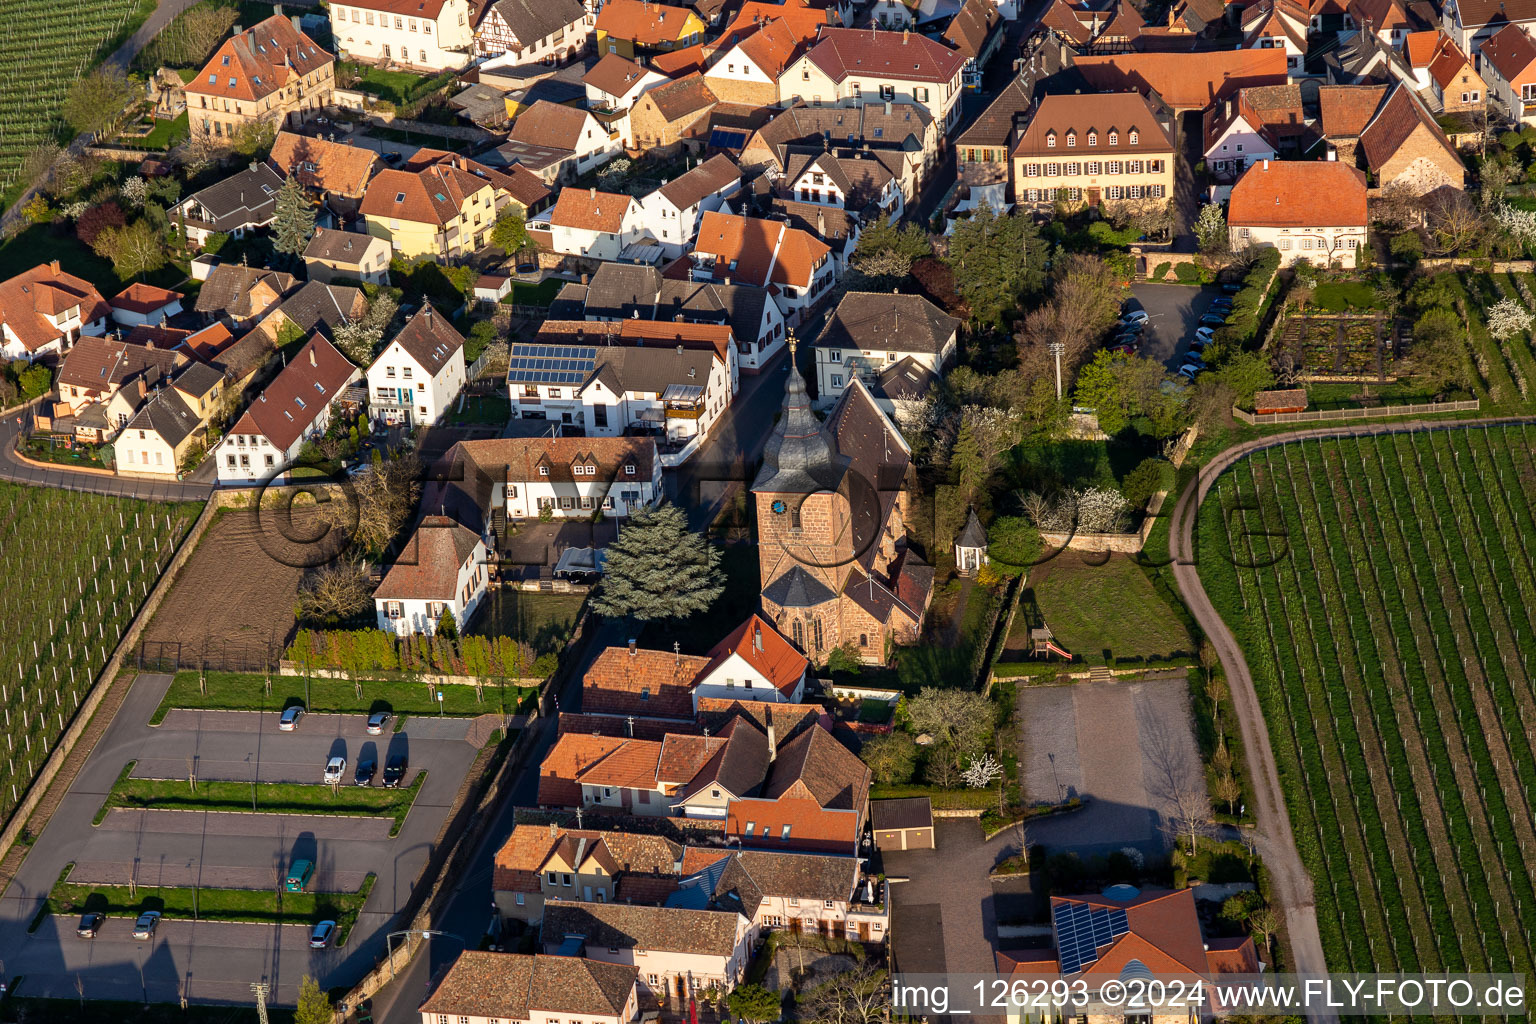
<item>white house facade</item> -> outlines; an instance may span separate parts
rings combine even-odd
[[[381,352],[366,372],[370,409],[374,418],[387,424],[428,425],[440,422],[466,383],[466,369],[463,352],[463,339],[444,316],[434,312],[430,303],[425,305]]]
[[[447,517],[430,516],[422,521],[374,593],[378,628],[401,635],[434,634],[445,610],[452,611],[456,624],[463,625],[472,617],[487,593],[488,549],[481,535]]]
[[[333,39],[342,57],[374,62],[394,63],[432,71],[463,68],[471,59],[474,43],[474,30],[470,20],[469,0],[425,0],[424,4],[398,0],[374,0],[370,3],[331,4],[330,14]]]

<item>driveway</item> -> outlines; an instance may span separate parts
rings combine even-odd
[[[1141,283],[1132,286],[1133,302],[1130,309],[1137,303],[1150,314],[1150,324],[1144,338],[1140,354],[1164,363],[1170,370],[1176,370],[1189,350],[1189,342],[1193,339],[1199,320],[1213,301],[1221,295],[1220,290],[1213,287],[1199,288],[1182,285]],[[1157,261],[1156,253],[1147,257],[1150,264],[1155,268]]]
[[[1045,819],[1026,825],[1029,841],[1057,851],[1074,851],[1085,857],[1134,846],[1149,857],[1161,857],[1172,845],[1163,825],[1191,800],[1203,800],[1205,782],[1190,719],[1188,681],[1182,677],[1149,681],[1030,686],[1019,688],[1016,719],[1022,723],[1020,759],[1027,802],[1053,802],[1077,796],[1091,800],[1083,811]]]
[[[383,956],[385,929],[409,895],[477,751],[465,738],[472,724],[464,719],[411,719],[402,733],[367,737],[361,716],[308,715],[295,733],[278,732],[276,714],[229,712],[173,712],[159,728],[147,724],[171,680],[167,675],[142,675],[0,899],[0,957],[9,976],[25,975],[24,995],[74,999],[77,974],[93,997],[175,1002],[183,992],[194,1001],[247,1001],[251,981],[266,980],[276,1003],[292,1004],[302,975],[313,975],[324,987],[351,984]],[[310,951],[304,927],[166,921],[150,943],[132,941],[126,921],[110,921],[94,942],[81,942],[72,935],[72,922],[49,918],[31,936],[25,931],[41,900],[69,862],[85,881],[188,881],[205,886],[270,887],[275,873],[299,857],[314,860],[321,888],[354,888],[368,871],[377,875],[373,891],[344,948]],[[398,836],[388,839],[388,822],[355,817],[121,810],[94,827],[92,819],[127,761],[137,761],[135,775],[186,776],[189,758],[200,779],[316,781],[325,758],[336,753],[355,761],[408,746],[412,768],[428,775]]]

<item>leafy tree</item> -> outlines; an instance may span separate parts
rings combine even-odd
[[[914,738],[906,732],[894,732],[887,735],[873,737],[865,742],[860,752],[860,757],[871,772],[873,779],[879,783],[889,785],[906,783],[910,781],[917,765],[919,750]]]
[[[1448,309],[1432,308],[1417,319],[1414,326],[1413,341],[1408,357],[1414,374],[1426,387],[1439,394],[1469,386],[1470,378],[1467,362],[1463,326],[1458,315]]]
[[[285,253],[296,257],[302,255],[315,231],[315,211],[304,189],[294,176],[289,175],[278,191],[273,225],[274,247],[278,252]]]
[[[124,226],[107,228],[97,236],[92,246],[93,251],[112,262],[115,271],[124,279],[157,270],[168,262],[163,237],[146,221],[140,220]]]
[[[1390,250],[1393,256],[1410,264],[1417,264],[1424,257],[1424,248],[1422,240],[1416,230],[1408,230],[1394,236],[1390,243]]]
[[[148,186],[146,181],[142,176],[134,175],[126,179],[120,187],[120,193],[125,201],[132,207],[141,210],[148,198]]]
[[[950,466],[962,498],[969,502],[973,500],[987,479],[988,469],[974,431],[969,423],[962,422],[956,442],[950,457]]]
[[[1237,352],[1215,371],[1218,378],[1230,387],[1236,404],[1246,406],[1251,403],[1256,392],[1272,387],[1276,380],[1268,358],[1263,352]]]
[[[781,996],[758,983],[746,983],[736,987],[728,996],[727,1004],[732,1016],[758,1024],[778,1020],[782,1014]]]
[[[434,636],[444,640],[458,640],[459,632],[455,616],[451,608],[445,606],[435,628]]]
[[[34,363],[29,365],[17,375],[17,381],[24,399],[29,401],[48,393],[52,386],[53,378],[52,371],[45,365],[38,363]]]
[[[231,139],[231,147],[235,153],[241,156],[263,159],[269,154],[276,138],[276,127],[271,122],[255,118],[237,127]]]
[[[36,224],[45,223],[52,219],[53,211],[45,196],[39,193],[33,195],[21,210],[22,214],[29,223]]]
[[[1001,328],[1018,308],[1022,298],[1043,288],[1046,249],[1033,222],[1026,216],[1018,213],[1000,217],[984,206],[955,226],[945,260],[954,271],[959,293],[970,307],[972,317],[981,324]]]
[[[523,216],[514,209],[508,208],[498,215],[493,225],[490,237],[491,243],[510,255],[528,247],[529,241]]]
[[[1128,502],[1135,508],[1145,508],[1153,495],[1159,491],[1171,488],[1174,481],[1174,473],[1172,464],[1164,459],[1154,457],[1146,459],[1125,476],[1121,489],[1122,493]]]
[[[295,1024],[331,1024],[334,1014],[330,1000],[314,979],[306,975],[302,978],[294,1018]]]
[[[925,230],[915,224],[895,226],[880,220],[861,234],[851,261],[854,267],[872,280],[872,286],[887,287],[907,277],[915,260],[931,255],[932,247]]]
[[[987,530],[988,556],[993,570],[1004,575],[1016,576],[1025,572],[1039,560],[1043,546],[1039,531],[1025,518],[1013,516],[1000,516],[994,520]]]
[[[600,614],[613,617],[623,616],[642,621],[681,618],[707,610],[724,590],[724,577],[720,567],[720,551],[699,534],[690,531],[683,510],[666,502],[634,513],[627,527],[607,549],[603,579],[592,606]]]
[[[1134,417],[1162,412],[1161,389],[1167,378],[1166,369],[1161,363],[1146,357],[1101,350],[1090,364],[1080,371],[1075,392],[1075,404],[1096,409],[1101,430],[1113,435],[1126,428]]]
[[[1195,235],[1200,252],[1209,256],[1216,256],[1226,253],[1230,247],[1227,225],[1224,213],[1220,204],[1205,204],[1201,209],[1194,226]]]
[[[980,751],[992,735],[994,723],[991,703],[976,691],[923,687],[918,695],[907,702],[907,711],[912,728],[919,732],[931,734],[938,743],[952,743],[959,752],[968,753]]]
[[[214,232],[206,237],[202,247],[205,253],[216,255],[222,251],[224,247],[228,245],[232,238],[228,233],[220,232]]]
[[[350,501],[336,500],[321,503],[318,508],[319,517],[333,529],[343,531],[354,548],[380,556],[400,532],[415,507],[420,490],[421,462],[414,453],[400,453],[386,459],[380,457],[351,479],[352,497]]]
[[[851,674],[856,674],[860,672],[863,666],[862,656],[857,644],[850,640],[835,648],[829,653],[826,665],[827,669],[832,672]]]
[[[94,133],[103,132],[118,122],[127,106],[137,98],[139,91],[119,70],[106,66],[82,77],[71,86],[61,111],[64,119],[76,133]]]

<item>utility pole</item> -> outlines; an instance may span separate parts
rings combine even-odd
[[[1058,342],[1049,342],[1048,347],[1054,357],[1055,363],[1055,373],[1056,395],[1058,403],[1062,397],[1061,358],[1064,349],[1064,343]]]
[[[266,1003],[266,998],[269,993],[269,985],[259,982],[249,985],[255,995],[259,1024],[268,1024],[268,1017]]]

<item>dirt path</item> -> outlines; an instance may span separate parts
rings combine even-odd
[[[1233,706],[1238,717],[1255,796],[1256,842],[1270,874],[1290,945],[1292,969],[1300,974],[1322,974],[1327,970],[1317,923],[1312,881],[1298,854],[1265,720],[1252,675],[1236,639],[1211,603],[1198,576],[1193,535],[1199,506],[1224,470],[1255,451],[1306,438],[1366,436],[1434,429],[1457,429],[1486,424],[1531,422],[1529,417],[1458,421],[1410,421],[1392,424],[1311,428],[1273,435],[1230,448],[1216,456],[1181,493],[1171,521],[1170,542],[1175,580],[1188,607],[1219,655],[1229,684]]]

